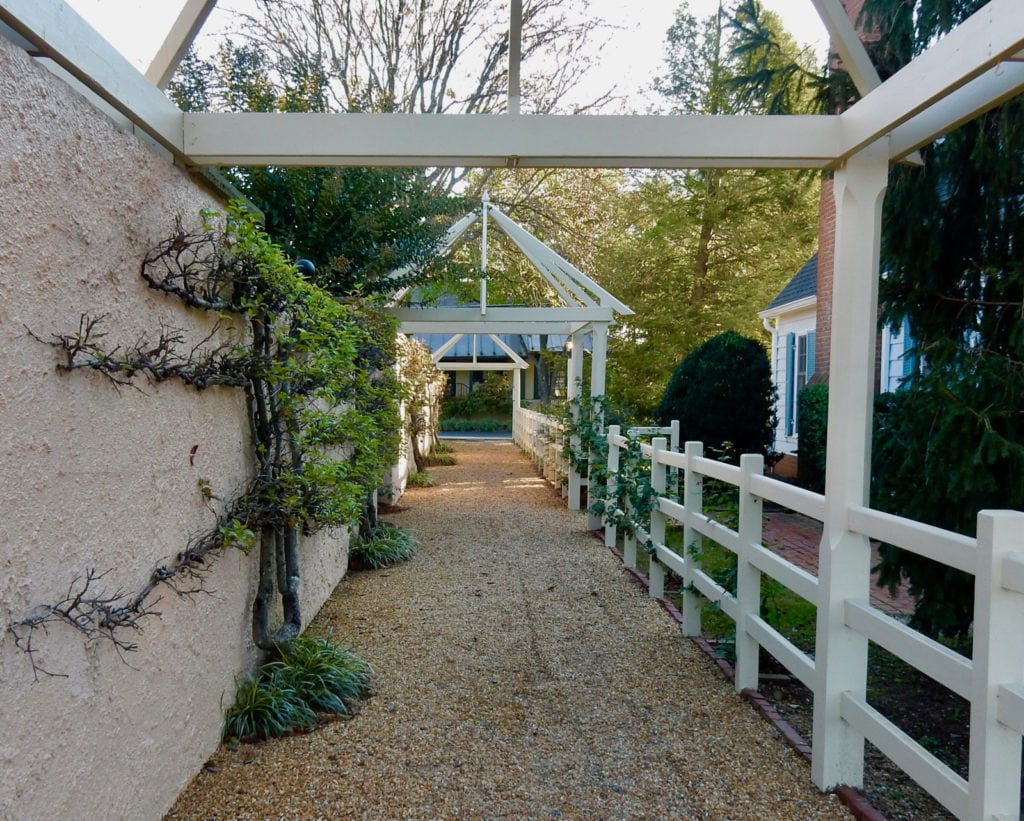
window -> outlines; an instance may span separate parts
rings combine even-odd
[[[815,369],[815,331],[798,334],[793,332],[786,335],[786,377],[784,386],[785,432],[788,437],[798,435],[797,424],[797,400],[799,392],[813,376]]]

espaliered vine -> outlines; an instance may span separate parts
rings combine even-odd
[[[589,471],[590,486],[596,490],[589,498],[588,510],[630,537],[636,536],[638,522],[645,528],[654,507],[655,496],[650,479],[650,462],[642,457],[639,436],[627,436],[627,445],[619,452],[619,467],[614,476],[608,472],[608,441],[604,428],[605,396],[591,397],[581,393],[569,403],[564,421],[566,425],[565,454],[575,469],[585,474]],[[608,497],[605,492],[610,479],[615,479],[615,498]],[[653,551],[653,544],[649,539],[644,546],[649,551]]]
[[[57,620],[69,623],[90,638],[109,638],[122,652],[136,649],[124,631],[139,628],[139,620],[154,614],[151,598],[157,586],[168,585],[182,596],[201,591],[202,585],[179,586],[176,581],[196,578],[213,556],[228,547],[259,547],[259,583],[252,610],[253,639],[262,650],[290,642],[301,630],[299,591],[301,538],[322,528],[358,524],[385,468],[393,462],[398,446],[400,385],[395,369],[394,321],[365,307],[343,305],[305,279],[240,204],[230,204],[225,215],[203,211],[201,231],[187,232],[179,218],[173,235],[150,252],[141,265],[141,275],[150,287],[179,299],[188,306],[232,318],[238,341],[214,345],[220,326],[196,345],[186,345],[181,330],[162,328],[155,339],[139,339],[134,345],[105,349],[100,317],[82,316],[78,332],[46,340],[64,352],[63,371],[90,369],[106,376],[116,387],[133,386],[140,375],[155,382],[173,378],[200,389],[219,384],[246,390],[256,471],[248,489],[219,515],[212,531],[191,541],[175,561],[155,569],[143,590],[109,596],[93,590],[102,575],[92,570],[73,582],[64,601],[36,608],[31,615],[9,627],[19,645],[29,653],[35,673],[44,672],[35,662],[32,635]],[[280,597],[283,621],[275,630],[271,625],[274,596]],[[214,497],[208,484],[200,482],[200,490],[208,500]]]

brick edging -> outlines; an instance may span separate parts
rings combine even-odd
[[[741,695],[754,706],[761,716],[777,729],[787,744],[809,761],[811,757],[811,745],[793,726],[781,716],[769,699],[757,691],[748,688],[741,691]],[[835,788],[833,792],[848,809],[857,821],[886,821],[886,817],[874,807],[865,795],[852,787],[843,785]],[[703,637],[686,637],[719,668],[726,680],[735,681],[734,668],[728,661],[718,656],[713,646]],[[649,591],[649,578],[637,569],[628,567],[623,563],[623,555],[617,548],[608,546],[609,551],[619,559],[623,569],[645,589]],[[657,602],[668,615],[682,627],[683,615],[673,603],[663,598],[657,598]],[[603,542],[603,532],[598,530],[591,533]]]

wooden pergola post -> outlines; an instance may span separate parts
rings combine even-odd
[[[868,505],[877,323],[881,210],[888,177],[889,157],[887,140],[882,140],[847,161],[835,174],[836,227],[833,295],[824,530],[819,553],[819,592],[815,656],[818,679],[814,706],[812,775],[817,786],[824,790],[840,785],[862,785],[864,737],[840,717],[840,702],[844,690],[863,698],[866,692],[868,639],[844,624],[844,600],[866,597],[870,586],[870,546],[867,537],[849,530],[848,513],[851,507]]]

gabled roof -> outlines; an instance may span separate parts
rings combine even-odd
[[[764,312],[772,311],[788,304],[816,296],[817,288],[818,255],[816,252],[797,272],[772,301],[765,307]]]

